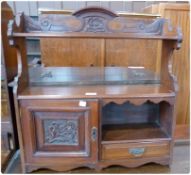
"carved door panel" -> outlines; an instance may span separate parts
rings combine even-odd
[[[37,100],[20,100],[21,110],[21,124],[23,136],[24,153],[25,157],[27,163],[40,163],[44,162],[55,163],[55,160],[69,163],[80,162],[84,162],[97,159],[97,132],[94,136],[91,134],[94,129],[97,128],[97,105],[98,105],[97,101],[87,101],[82,103],[83,105],[81,106],[80,100]]]

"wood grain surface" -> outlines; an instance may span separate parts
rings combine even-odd
[[[157,55],[159,51],[157,48],[158,40],[135,40],[131,39],[127,40],[115,39],[107,39],[106,42],[105,59],[106,61],[105,66],[142,66],[146,68],[144,69],[151,70],[154,72],[158,72],[157,70],[159,65],[157,65],[158,60],[156,59],[160,59],[162,58],[157,58]]]
[[[142,140],[150,142],[156,139],[160,139],[169,140],[171,139],[167,137],[169,136],[163,131],[161,129],[157,124],[147,122],[147,123],[132,124],[128,124],[114,125],[116,124],[110,125],[103,125],[102,128],[102,143],[117,143],[118,141],[122,141],[124,140],[128,142],[137,142]]]
[[[131,159],[143,157],[154,157],[168,155],[169,153],[170,147],[168,142],[161,142],[157,143],[144,143],[140,145],[139,143],[117,144],[108,144],[110,145],[104,144],[102,146],[102,159],[107,160],[111,160],[128,158]],[[130,151],[131,148],[142,149],[140,148],[144,149],[144,152],[141,154],[136,156],[131,154]]]
[[[40,40],[41,56],[42,62],[46,67],[51,66],[58,66],[63,67],[61,66],[72,67],[80,67],[85,66],[89,67],[94,66],[101,66],[102,62],[104,58],[102,52],[102,40],[96,39],[79,39],[81,38],[71,39],[68,38],[64,39],[55,39],[45,38]]]
[[[62,87],[57,86],[49,87],[39,87],[41,86],[30,87],[26,88],[23,92],[19,94],[18,98],[21,99],[36,99],[34,98],[40,99],[61,98],[96,98],[100,97],[105,98],[111,98],[116,97],[116,98],[145,97],[162,97],[174,97],[175,93],[164,86],[160,85],[107,85],[99,85],[95,86],[80,86],[66,87],[68,86]],[[86,95],[88,92],[91,93],[95,93],[95,96],[94,94]]]

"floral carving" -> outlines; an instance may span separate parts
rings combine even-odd
[[[84,31],[89,32],[104,32],[106,31],[105,27],[105,23],[104,20],[106,19],[99,17],[89,17],[85,18],[85,26]]]
[[[45,143],[52,144],[70,145],[78,145],[78,122],[77,120],[73,120],[64,119],[60,120],[45,120],[44,123],[45,142]]]

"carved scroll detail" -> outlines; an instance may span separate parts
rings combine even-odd
[[[73,16],[57,15],[49,15],[43,14],[45,15],[41,15],[39,21],[38,21],[39,23],[40,31],[50,31],[67,32],[75,32],[81,30],[81,29],[84,25],[84,22],[77,18]]]
[[[50,120],[46,119],[48,120],[44,120],[44,127],[45,143],[52,144],[70,145],[77,145],[79,144],[78,135],[78,121],[76,120],[63,119],[61,120]]]
[[[147,33],[158,34],[158,35],[162,33],[163,26],[164,20],[163,18],[158,19],[154,20],[147,21],[142,19],[143,20],[137,19],[131,19],[124,17],[118,17],[108,22],[108,27],[109,31],[115,32],[132,33]]]
[[[41,29],[41,28],[38,22],[36,22],[31,18],[27,16],[24,16],[25,22],[25,30],[28,32],[32,30],[35,31],[40,31]]]

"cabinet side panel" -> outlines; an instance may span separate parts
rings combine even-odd
[[[189,83],[190,75],[189,77],[190,63],[189,65],[190,57],[190,53],[189,49],[190,41],[190,22],[189,11],[185,11],[176,9],[178,10],[166,10],[165,13],[165,17],[169,19],[171,19],[172,24],[175,26],[180,26],[183,34],[183,42],[180,50],[174,52],[173,55],[173,72],[177,77],[179,89],[179,91],[177,95],[177,99],[176,103],[177,109],[176,111],[177,115],[177,124],[189,124],[189,116],[187,111],[189,111]]]

